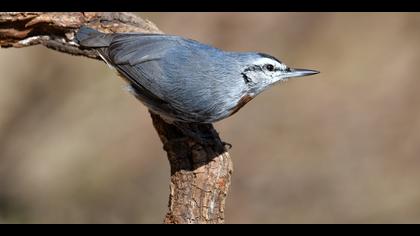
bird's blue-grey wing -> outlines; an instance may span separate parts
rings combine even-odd
[[[166,114],[172,117],[181,117],[185,116],[184,112],[168,103],[166,99],[168,91],[168,85],[166,76],[165,69],[162,65],[162,61],[167,59],[165,57],[168,52],[175,47],[184,47],[178,36],[156,35],[122,34],[115,36],[109,46],[99,50],[104,56],[130,84],[135,93],[138,98],[151,108],[160,113]],[[172,85],[177,82],[173,81]]]
[[[110,45],[107,49],[107,54],[114,66],[120,73],[124,74],[127,79],[134,84],[142,87],[148,90],[156,96],[163,98],[162,92],[159,86],[159,81],[155,81],[162,78],[163,74],[163,69],[160,62],[165,56],[166,52],[179,44],[173,36],[157,35],[132,35],[122,34],[115,37]]]

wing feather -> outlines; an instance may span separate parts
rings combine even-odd
[[[104,48],[100,51],[103,56],[107,58],[110,63],[132,84],[139,87],[140,91],[146,89],[147,91],[161,99],[163,99],[163,95],[158,82],[155,81],[163,77],[163,69],[159,61],[165,56],[166,52],[175,46],[179,45],[177,42],[177,36],[171,36],[155,34],[118,34],[113,39],[108,48]]]

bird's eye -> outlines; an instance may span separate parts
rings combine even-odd
[[[269,71],[274,71],[274,66],[270,64],[266,64],[268,65],[265,65],[265,69],[267,69]]]

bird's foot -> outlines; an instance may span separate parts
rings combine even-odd
[[[225,142],[220,142],[220,140],[216,132],[208,132],[207,129],[201,129],[190,124],[180,123],[175,123],[176,127],[187,137],[189,138],[198,145],[210,147],[212,147],[220,151],[224,151],[228,150],[232,148],[232,144]]]

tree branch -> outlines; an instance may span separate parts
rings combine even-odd
[[[185,135],[173,125],[167,123],[156,114],[151,113],[153,124],[158,133],[168,157],[171,169],[169,205],[169,210],[165,217],[164,223],[224,223],[224,206],[231,179],[232,169],[231,159],[213,126],[208,124],[190,124],[189,128],[195,132],[200,132],[212,138],[208,145],[203,146]],[[9,47],[20,48],[40,44],[54,50],[73,55],[78,55],[101,60],[92,50],[81,50],[73,40],[75,33],[83,24],[103,32],[129,32],[162,33],[153,23],[129,13],[94,13],[88,12],[58,13],[28,12],[8,12],[0,14],[0,46],[4,48]]]

